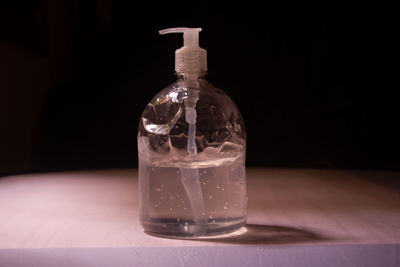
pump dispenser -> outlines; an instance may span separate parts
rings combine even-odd
[[[175,69],[178,80],[157,94],[146,107],[140,119],[138,137],[139,171],[139,206],[141,223],[146,233],[158,236],[181,238],[217,237],[229,233],[240,233],[246,221],[245,133],[244,124],[240,113],[231,99],[222,91],[214,87],[204,79],[207,69],[207,51],[199,47],[199,33],[202,28],[171,28],[159,31],[160,34],[175,33],[183,33],[184,45],[175,51]]]
[[[183,37],[184,41],[183,47],[175,51],[175,70],[177,74],[181,74],[186,75],[186,74],[193,75],[205,73],[207,70],[207,54],[206,50],[199,47],[199,32],[203,29],[199,28],[191,28],[179,27],[177,28],[171,28],[159,31],[160,35],[171,33],[183,33]]]

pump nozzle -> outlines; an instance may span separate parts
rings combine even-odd
[[[175,28],[170,28],[158,31],[161,35],[171,33],[183,33],[184,44],[182,48],[176,50],[175,55],[175,71],[179,74],[185,75],[186,74],[199,74],[204,73],[207,69],[207,54],[206,50],[199,47],[199,32],[203,29],[199,28],[194,28],[179,27]]]
[[[184,42],[184,46],[187,47],[199,47],[199,32],[203,29],[201,28],[190,28],[182,27],[178,27],[176,28],[170,28],[162,30],[159,31],[160,35],[168,34],[169,33],[183,33]]]

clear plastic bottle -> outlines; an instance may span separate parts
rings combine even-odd
[[[146,107],[140,119],[138,137],[139,171],[139,199],[140,219],[145,231],[152,235],[183,238],[197,238],[231,233],[240,229],[246,224],[246,185],[245,162],[245,129],[241,114],[231,99],[221,90],[214,87],[204,79],[207,70],[206,51],[198,46],[198,35],[202,28],[171,28],[159,33],[184,32],[184,46],[176,51],[176,59],[175,68],[178,80],[157,94]]]

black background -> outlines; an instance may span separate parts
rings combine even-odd
[[[393,7],[365,3],[360,4],[341,2],[327,4],[287,3],[238,1],[215,4],[218,2],[149,2],[108,0],[86,1],[26,1],[1,1],[0,42],[1,100],[0,173],[59,170],[65,169],[137,167],[136,133],[140,115],[145,106],[156,93],[174,81],[174,50],[182,45],[181,35],[158,36],[158,30],[175,26],[202,27],[199,44],[208,51],[208,81],[228,93],[242,112],[247,130],[247,166],[336,168],[394,170],[400,169],[398,102],[396,91],[400,88],[396,79],[395,57],[397,32]]]

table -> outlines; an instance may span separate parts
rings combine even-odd
[[[251,168],[247,170],[248,212],[247,232],[243,235],[221,239],[196,241],[159,238],[147,235],[143,232],[138,220],[137,201],[137,170],[131,169],[99,170],[28,174],[0,177],[0,267],[39,266],[233,266],[400,266],[400,192],[398,184],[400,172],[382,172],[339,170]]]

